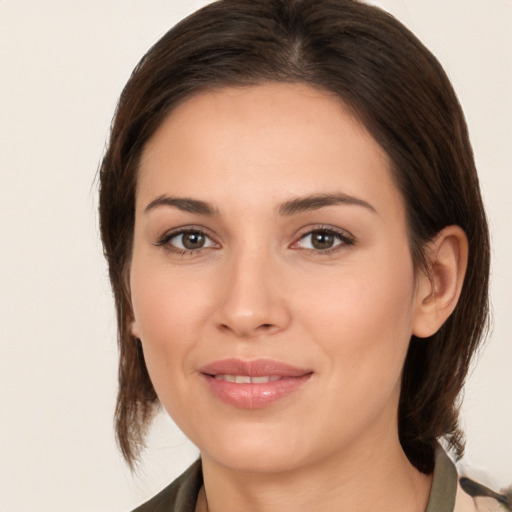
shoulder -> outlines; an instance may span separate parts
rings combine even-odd
[[[509,506],[493,496],[471,496],[465,492],[459,483],[457,490],[454,512],[505,512],[512,511],[512,507]]]
[[[438,512],[442,511],[459,512],[512,512],[512,489],[503,493],[497,493],[476,481],[466,477],[460,478],[453,462],[442,448],[438,445],[436,456],[431,493],[426,512]]]
[[[462,487],[458,483],[455,503],[454,512],[484,512],[499,511],[499,507],[498,503],[494,500],[486,499],[487,503],[483,504],[482,503],[478,504],[476,499],[472,497],[463,491]]]
[[[512,488],[500,494],[481,484],[476,481],[466,477],[458,479],[456,498],[454,512],[512,512]]]
[[[201,463],[198,459],[181,475],[168,486],[148,501],[133,510],[133,512],[194,512],[198,494],[203,482],[202,477]]]

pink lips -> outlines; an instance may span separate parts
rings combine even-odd
[[[264,359],[249,361],[244,361],[237,359],[226,359],[207,364],[199,369],[214,396],[233,406],[246,409],[256,409],[265,407],[301,388],[311,377],[312,371],[299,368],[281,362]]]

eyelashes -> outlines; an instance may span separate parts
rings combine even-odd
[[[198,253],[209,248],[218,248],[221,246],[214,242],[212,238],[204,231],[198,228],[186,228],[164,234],[156,243],[155,245],[164,247],[171,252],[173,252],[184,255],[190,253]]]
[[[292,248],[301,248],[309,251],[318,252],[321,254],[329,254],[345,246],[350,246],[354,244],[354,238],[348,235],[348,233],[336,230],[330,227],[318,227],[303,234],[298,241],[292,244]]]
[[[304,250],[311,254],[320,255],[327,255],[347,247],[354,245],[355,241],[354,237],[346,231],[334,228],[330,226],[316,226],[300,235],[298,239],[289,246],[292,250]],[[201,228],[191,227],[176,230],[166,233],[156,241],[155,245],[164,248],[170,252],[184,256],[187,255],[198,255],[202,253],[206,250],[218,249],[222,246],[205,230]]]

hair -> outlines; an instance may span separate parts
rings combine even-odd
[[[119,349],[119,385],[115,415],[117,441],[126,460],[133,469],[144,446],[144,436],[159,402],[147,371],[140,342],[131,335],[132,312],[128,277],[132,252],[137,174],[141,153],[150,138],[176,105],[199,92],[214,88],[263,84],[270,82],[303,83],[330,92],[351,110],[390,157],[393,178],[405,201],[411,252],[415,270],[428,268],[423,249],[446,225],[460,225],[469,241],[469,259],[463,288],[456,309],[436,334],[424,340],[412,336],[403,371],[398,417],[399,440],[412,465],[426,473],[433,471],[435,446],[442,437],[458,458],[463,455],[464,439],[458,422],[460,395],[470,363],[488,327],[489,234],[465,119],[452,86],[438,61],[407,28],[383,10],[354,0],[221,0],[202,8],[170,29],[145,55],[134,70],[121,95],[111,127],[109,143],[100,168],[100,228],[116,305]]]

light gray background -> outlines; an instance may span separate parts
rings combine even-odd
[[[116,383],[115,323],[111,297],[97,232],[95,177],[118,94],[141,55],[176,21],[207,2],[184,0],[0,0],[0,512],[125,511],[150,496],[185,468],[197,453],[169,420],[161,417],[153,430],[144,463],[137,478],[130,476],[114,445],[112,422]],[[468,119],[492,230],[494,249],[492,289],[495,329],[467,386],[463,417],[468,437],[467,460],[487,473],[498,487],[512,484],[512,212],[511,133],[512,95],[512,0],[384,0],[372,2],[393,12],[429,46],[445,66],[457,90]]]

